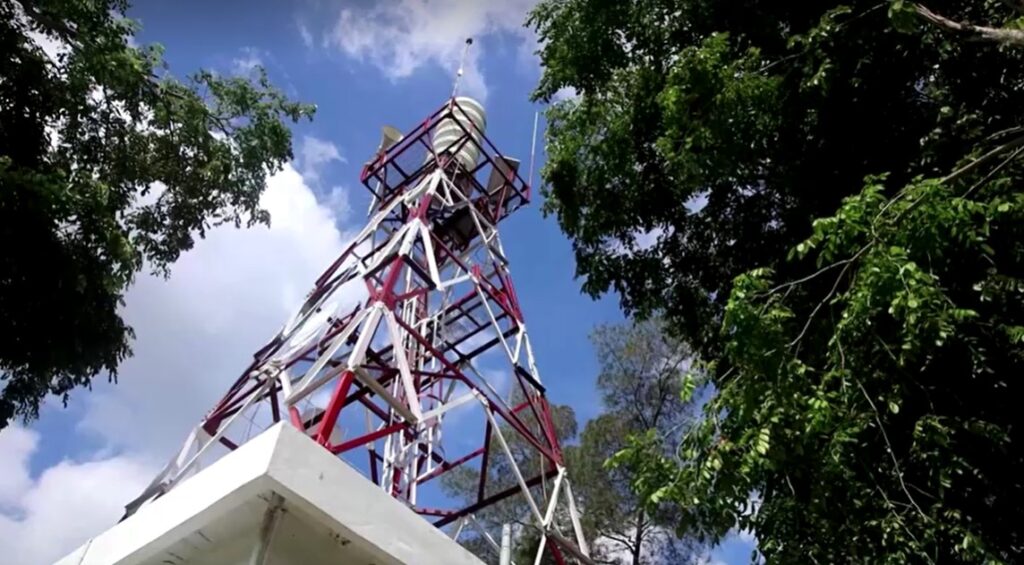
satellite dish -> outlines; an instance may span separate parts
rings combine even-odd
[[[382,153],[386,151],[391,147],[402,140],[404,136],[398,129],[392,126],[386,125],[382,127],[382,136],[379,148],[378,149],[378,153]]]

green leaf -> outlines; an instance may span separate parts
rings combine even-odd
[[[758,433],[755,447],[756,451],[762,455],[766,455],[770,447],[770,442],[771,434],[769,428],[762,428]]]
[[[690,402],[693,398],[697,386],[696,377],[692,372],[687,372],[683,377],[679,396],[681,402],[686,403]]]

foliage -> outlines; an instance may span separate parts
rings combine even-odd
[[[539,3],[529,19],[543,43],[540,55],[545,72],[533,96],[544,101],[571,87],[578,96],[554,104],[548,112],[545,206],[572,241],[583,289],[593,295],[616,290],[628,312],[645,315],[656,311],[704,356],[722,351],[718,329],[734,276],[770,264],[784,280],[802,275],[807,262],[779,263],[789,248],[810,235],[809,219],[832,215],[844,197],[860,192],[864,177],[889,171],[891,186],[902,186],[916,177],[940,175],[985,137],[1018,120],[1024,55],[987,43],[962,42],[920,19],[909,22],[910,34],[893,28],[885,2],[795,2],[770,6],[749,0],[637,0],[616,3],[597,0],[551,0]],[[946,0],[928,5],[954,20],[996,21],[993,14],[1013,15],[1000,1],[972,2]]]
[[[582,515],[582,525],[595,560],[604,563],[681,563],[697,554],[692,540],[680,541],[670,534],[676,516],[667,508],[650,508],[631,490],[632,476],[624,469],[606,469],[605,460],[626,446],[627,436],[651,430],[651,447],[666,456],[694,417],[693,404],[680,398],[684,388],[692,394],[694,389],[683,386],[691,358],[689,348],[665,335],[659,322],[600,326],[590,335],[601,367],[596,384],[602,400],[602,412],[587,423],[576,444],[564,445],[577,436],[574,411],[567,406],[553,406],[553,418],[563,450],[574,495]],[[514,562],[533,563],[540,537],[531,520],[529,507],[522,497],[514,497],[476,514],[487,531],[497,532],[505,522],[515,525]],[[446,493],[468,503],[476,500],[480,470],[462,465],[441,478]],[[501,448],[492,439],[487,493],[498,492],[515,485],[515,478]],[[538,465],[534,450],[516,433],[506,426],[502,429],[519,467],[531,475]],[[477,536],[464,536],[463,543],[483,558],[493,560],[492,548]],[[513,395],[513,405],[521,396]]]
[[[613,462],[634,475],[633,486],[650,505],[677,504],[680,529],[713,543],[737,526],[757,532],[760,552],[771,562],[1017,562],[1024,551],[1019,525],[1024,519],[1024,459],[1017,413],[1024,356],[1021,166],[1024,53],[995,40],[966,41],[907,2],[764,3],[656,0],[609,4],[595,0],[544,1],[532,15],[542,37],[545,73],[536,94],[543,99],[569,85],[580,97],[556,104],[549,114],[548,207],[572,239],[586,290],[596,294],[615,288],[631,313],[665,312],[671,329],[695,343],[715,387],[698,422],[682,439],[678,453],[664,455],[650,434],[638,436]],[[949,20],[1015,28],[1021,6],[1015,2],[928,2],[928,10]],[[658,242],[647,249],[636,238],[652,233]],[[601,22],[602,33],[585,30],[582,21]]]
[[[130,354],[131,330],[117,313],[126,288],[144,265],[166,275],[171,264],[211,227],[225,223],[250,226],[269,223],[269,214],[258,205],[266,178],[291,158],[291,134],[283,121],[311,117],[314,107],[292,102],[272,87],[261,69],[254,81],[199,71],[182,83],[169,74],[159,45],[136,47],[130,41],[137,25],[121,16],[129,6],[122,0],[93,2],[2,0],[0,4],[0,207],[0,237],[6,244],[0,266],[0,310],[5,337],[0,346],[0,428],[13,417],[34,418],[41,400],[50,393],[66,398],[73,388],[87,385],[100,372],[115,378],[118,363]],[[56,55],[44,53],[42,44],[55,45]]]
[[[1020,554],[1024,496],[1016,401],[1021,393],[1014,377],[1024,370],[1021,342],[1024,199],[1006,178],[979,186],[933,179],[915,181],[887,200],[880,179],[872,179],[861,194],[848,198],[835,216],[815,221],[813,236],[795,248],[795,254],[814,255],[832,289],[823,295],[810,294],[799,284],[773,285],[770,269],[756,270],[738,277],[725,316],[726,353],[719,362],[730,368],[716,380],[718,392],[705,408],[705,419],[681,444],[682,467],[662,458],[652,464],[642,442],[621,460],[654,467],[639,485],[649,495],[688,501],[684,522],[716,537],[737,524],[758,531],[761,552],[779,562],[812,555],[817,561],[1013,562]],[[757,512],[750,512],[748,496],[756,490],[763,500]]]
[[[583,510],[583,525],[596,559],[610,563],[682,563],[697,556],[697,546],[689,539],[678,540],[673,534],[676,513],[666,506],[645,504],[632,489],[634,473],[625,467],[606,468],[605,461],[626,446],[626,438],[632,435],[649,432],[649,448],[660,457],[668,455],[694,416],[693,403],[681,399],[691,355],[689,348],[667,337],[658,322],[598,326],[591,336],[601,367],[596,384],[602,397],[603,412],[586,423],[578,444],[566,449],[567,463],[578,503]]]
[[[517,494],[474,513],[477,523],[498,542],[502,525],[511,524],[519,534],[540,543],[536,530],[536,521],[531,515],[531,510],[524,496]],[[519,485],[511,464],[497,438],[492,435],[487,456],[488,466],[484,495],[486,497]],[[480,468],[462,464],[441,476],[441,487],[445,493],[467,505],[476,502],[480,480]],[[516,465],[527,479],[540,474],[545,460],[524,436],[515,431],[508,423],[501,423],[500,427]],[[577,425],[574,411],[569,405],[550,405],[551,417],[560,446],[577,435]],[[490,544],[479,536],[475,528],[466,528],[469,534],[460,536],[460,543],[488,562],[495,560],[496,554]],[[542,500],[552,487],[549,479],[532,489],[534,500]],[[520,388],[514,388],[510,400],[510,406],[517,406],[524,401]],[[528,415],[524,421],[529,426],[536,425],[536,420]],[[526,562],[532,563],[532,556]],[[522,551],[522,546],[515,551]]]

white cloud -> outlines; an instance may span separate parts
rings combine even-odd
[[[349,191],[343,187],[339,186],[334,186],[322,200],[324,206],[331,210],[335,216],[339,221],[343,221],[347,219],[352,211],[349,196]]]
[[[142,276],[126,297],[125,319],[136,329],[135,355],[121,366],[119,384],[101,387],[80,397],[87,410],[79,426],[114,445],[168,457],[191,428],[243,370],[251,354],[271,338],[299,304],[317,276],[341,252],[345,236],[338,230],[336,213],[319,202],[298,172],[291,165],[269,179],[261,204],[271,212],[271,228],[236,229],[226,226],[213,231],[175,264],[170,279]]]
[[[577,99],[579,95],[576,89],[570,86],[560,88],[551,96],[552,102],[558,102],[566,100],[572,100]]]
[[[311,49],[313,46],[313,38],[312,34],[309,29],[303,21],[297,21],[296,24],[301,37],[303,43],[307,49]]]
[[[704,191],[690,197],[684,204],[684,205],[691,214],[699,213],[707,204],[710,191]]]
[[[17,491],[0,493],[7,498],[0,516],[0,547],[4,548],[4,563],[12,565],[30,565],[52,562],[71,551],[98,530],[116,523],[123,513],[125,503],[143,489],[157,469],[134,457],[117,456],[99,460],[78,462],[65,460],[47,469],[36,479],[29,478],[29,459],[38,447],[38,434],[15,425],[0,432],[0,450],[6,458],[0,466],[0,488],[11,485],[10,480],[13,476],[18,483]],[[9,449],[13,449],[14,458],[7,458]]]
[[[608,241],[606,245],[606,249],[620,255],[630,256],[639,251],[645,251],[655,246],[666,233],[664,228],[660,227],[656,227],[646,231],[640,230],[635,230],[630,238],[626,240],[615,238]]]
[[[527,13],[537,0],[485,0],[473,2],[465,0],[393,0],[364,7],[348,7],[341,10],[333,30],[329,32],[325,42],[336,46],[348,56],[375,64],[387,78],[394,80],[401,79],[428,65],[437,65],[454,77],[467,37],[479,38],[490,33],[504,33],[520,38],[520,50],[532,51],[536,43],[533,33],[522,27]],[[470,49],[461,86],[461,93],[486,101],[488,87],[479,67],[483,46],[478,42]]]
[[[635,234],[635,244],[639,250],[646,250],[657,244],[659,239],[666,233],[662,227],[656,227],[648,231]]]
[[[346,162],[340,151],[334,143],[307,134],[302,138],[302,143],[298,151],[297,164],[304,178],[311,182],[317,182],[324,166],[334,161]]]
[[[28,489],[32,481],[29,474],[28,461],[38,444],[38,433],[13,425],[0,432],[0,491],[0,510],[14,506],[23,492]]]
[[[748,497],[747,505],[744,509],[744,514],[751,516],[756,516],[763,502],[763,499],[758,491],[752,491]],[[756,547],[758,543],[756,532],[751,529],[739,529],[735,526],[730,532],[736,535],[739,539]]]
[[[258,66],[263,66],[263,61],[259,49],[252,47],[244,47],[240,50],[242,55],[232,60],[232,72],[237,75],[248,75]]]
[[[70,52],[69,46],[55,37],[31,30],[27,34],[32,41],[43,50],[44,53],[49,57],[51,61],[60,66],[60,56]]]
[[[62,461],[32,477],[28,463],[39,446],[39,433],[14,426],[0,433],[0,547],[4,547],[4,563],[27,564],[51,562],[112,525],[121,517],[125,503],[137,496],[176,450],[191,429],[245,367],[253,352],[271,338],[300,303],[320,272],[337,257],[350,235],[339,230],[336,212],[316,198],[299,173],[290,165],[269,179],[261,203],[272,215],[272,227],[240,230],[227,226],[213,230],[174,265],[169,279],[143,275],[127,294],[124,316],[136,331],[135,355],[121,366],[119,384],[97,383],[92,392],[81,391],[74,399],[85,409],[77,433],[99,441],[103,447],[87,461]],[[336,188],[335,201],[344,199]]]

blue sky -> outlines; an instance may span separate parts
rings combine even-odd
[[[17,425],[0,434],[0,543],[14,563],[38,563],[61,555],[117,520],[124,502],[136,494],[247,361],[250,354],[279,328],[324,266],[338,254],[348,234],[362,226],[369,195],[358,182],[359,167],[377,146],[382,124],[409,130],[447,99],[464,38],[474,36],[462,92],[482,100],[488,111],[488,134],[502,152],[528,160],[534,112],[543,108],[528,101],[540,72],[534,35],[520,25],[534,0],[482,1],[452,0],[372,2],[262,1],[138,2],[127,15],[142,21],[137,43],[163,43],[172,74],[181,76],[202,67],[224,74],[247,74],[255,64],[264,65],[273,81],[294,98],[318,105],[315,121],[294,127],[295,161],[269,181],[264,203],[274,216],[272,228],[243,231],[217,229],[176,265],[168,281],[143,275],[128,294],[125,315],[136,330],[135,357],[124,364],[118,386],[98,383],[93,392],[78,391],[67,409],[49,402],[40,420],[26,429]],[[553,402],[573,405],[581,426],[600,409],[593,382],[598,368],[587,335],[595,324],[622,320],[615,296],[595,301],[580,294],[570,247],[553,218],[543,218],[537,189],[534,204],[514,214],[503,226],[502,235],[542,375]],[[735,538],[713,552],[707,562],[744,563],[750,559],[750,542]]]

